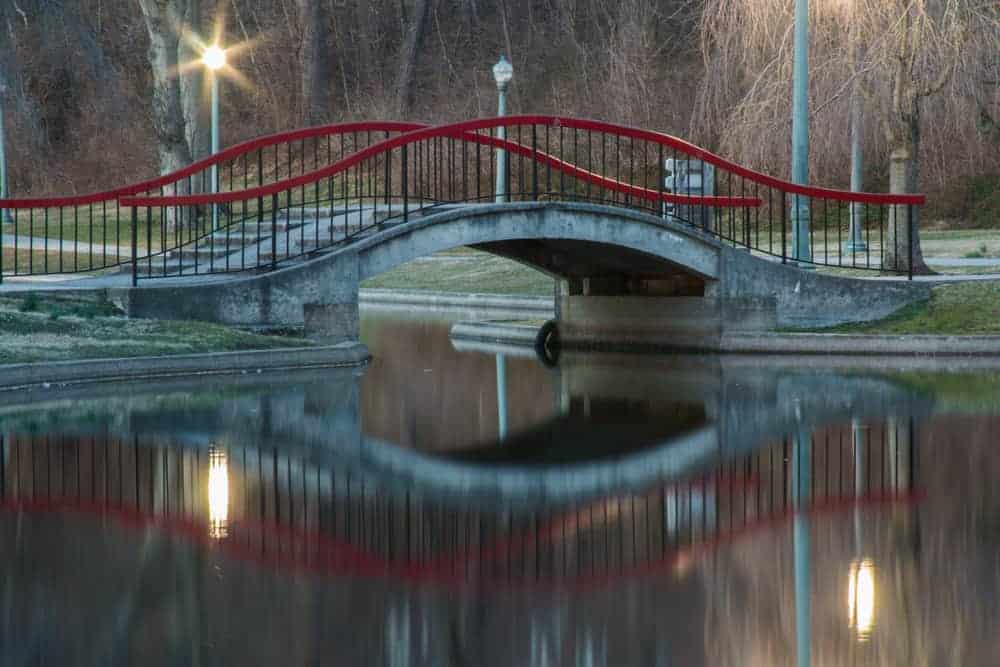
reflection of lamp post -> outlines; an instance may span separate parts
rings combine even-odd
[[[498,353],[496,357],[497,407],[498,405],[498,419],[499,439],[502,440],[506,438],[507,430],[507,411],[506,388],[506,374],[505,355]]]
[[[867,491],[865,463],[865,455],[866,441],[864,427],[859,419],[855,418],[852,422],[853,447],[855,474],[855,505],[853,509],[854,521],[855,558],[851,562],[849,570],[848,595],[848,627],[856,630],[858,640],[864,642],[869,638],[874,622],[874,610],[875,590],[873,561],[869,558],[862,558],[863,548],[862,530],[859,506],[860,500]]]
[[[808,0],[795,0],[793,88],[792,103],[792,182],[798,185],[808,185],[809,157],[809,117],[808,100],[809,82],[808,53],[809,49]],[[809,235],[810,225],[810,215],[808,199],[799,195],[792,195],[792,246],[793,258],[802,262],[811,262],[812,258]],[[812,264],[799,264],[808,269]]]
[[[226,65],[226,51],[214,44],[204,50],[202,57],[202,62],[209,71],[211,82],[211,153],[214,155],[219,152],[219,96],[218,71]],[[214,163],[211,167],[211,193],[218,193],[218,166]],[[212,204],[212,228],[216,229],[218,225],[218,205]]]
[[[793,440],[792,473],[792,497],[794,505],[793,538],[796,644],[796,667],[809,667],[811,659],[811,569],[809,508],[811,479],[811,433],[800,426]],[[796,406],[796,417],[800,415]]]
[[[209,517],[209,536],[215,539],[220,539],[226,537],[228,533],[228,511],[229,489],[228,462],[226,452],[211,446],[209,453],[208,491]]]
[[[502,54],[499,60],[492,69],[498,92],[498,117],[506,116],[506,92],[513,75],[513,68],[511,64]],[[497,167],[495,197],[495,201],[499,203],[505,201],[507,176],[507,153],[503,148],[497,150]],[[506,136],[505,126],[500,125],[497,129],[498,139],[505,140]]]

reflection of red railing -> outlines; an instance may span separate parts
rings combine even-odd
[[[622,566],[614,571],[592,571],[569,577],[543,576],[537,572],[531,575],[516,575],[508,571],[493,577],[484,571],[474,554],[458,558],[413,562],[387,558],[316,530],[301,530],[273,522],[244,519],[234,522],[233,530],[238,536],[220,540],[211,538],[205,522],[182,516],[147,515],[130,507],[116,507],[103,503],[64,498],[57,500],[29,500],[7,499],[0,503],[0,511],[39,514],[80,514],[113,519],[128,528],[158,527],[169,533],[220,551],[227,556],[288,572],[340,576],[378,577],[449,586],[473,585],[491,587],[523,586],[533,588],[592,588],[628,578],[670,570],[679,564],[755,534],[778,528],[800,513],[788,508],[732,529],[724,529],[700,541],[665,550],[656,559]],[[802,512],[811,517],[839,514],[861,507],[917,503],[924,497],[920,491],[897,493],[874,492],[858,497],[826,499],[809,504]],[[249,534],[258,535],[261,540],[249,539]],[[494,553],[497,548],[487,548],[484,553]],[[543,540],[554,534],[540,535]]]

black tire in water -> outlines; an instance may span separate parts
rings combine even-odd
[[[534,348],[539,359],[546,367],[555,367],[558,363],[560,347],[559,339],[558,326],[556,320],[549,320],[544,323],[537,333],[534,342]]]

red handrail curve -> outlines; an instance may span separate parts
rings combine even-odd
[[[470,140],[538,159],[573,176],[595,184],[638,197],[682,204],[717,206],[760,206],[761,199],[740,197],[695,197],[648,190],[602,177],[516,143],[474,133],[479,130],[520,125],[537,125],[594,131],[656,143],[681,152],[751,181],[795,195],[847,202],[893,205],[923,205],[927,199],[921,194],[896,194],[862,193],[798,185],[745,168],[686,141],[658,132],[591,120],[539,115],[522,115],[480,119],[418,129],[372,145],[320,170],[265,186],[227,193],[165,197],[124,197],[119,202],[124,207],[150,207],[196,205],[230,202],[269,196],[330,177],[376,155],[412,143],[432,138],[445,137]]]
[[[357,132],[407,132],[428,127],[426,124],[397,121],[363,121],[324,125],[267,135],[236,144],[204,159],[195,162],[181,169],[159,177],[106,191],[66,197],[9,199],[0,199],[0,209],[24,209],[79,206],[96,203],[111,202],[176,182],[202,170],[249,152],[274,145],[316,137]]]
[[[422,128],[372,145],[355,153],[328,167],[268,185],[232,192],[198,195],[126,197],[119,200],[123,207],[152,207],[221,204],[270,196],[332,177],[366,160],[399,147],[427,139],[442,137],[459,139],[506,150],[538,161],[572,177],[613,191],[643,199],[677,204],[719,207],[759,207],[763,203],[761,198],[683,195],[659,191],[626,183],[585,170],[563,160],[515,142],[486,135],[477,134],[475,130],[522,124],[538,125],[544,123],[530,122],[540,118],[551,119],[557,126],[560,120],[575,120],[544,116],[511,116],[489,119],[482,119],[446,125]],[[609,128],[622,127],[604,124]]]

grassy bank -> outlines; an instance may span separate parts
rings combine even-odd
[[[457,249],[423,260],[414,261],[364,282],[362,288],[442,291],[447,292],[552,296],[555,282],[546,275],[516,262],[485,253],[467,249]]]
[[[870,323],[845,325],[823,330],[822,332],[884,334],[976,335],[1000,335],[1000,282],[969,282],[935,287],[929,301],[907,307],[886,319]]]
[[[197,322],[134,320],[125,319],[111,304],[37,299],[29,296],[25,298],[0,298],[0,364],[11,363],[167,355],[305,346],[312,343],[303,339],[252,334],[223,326]]]

